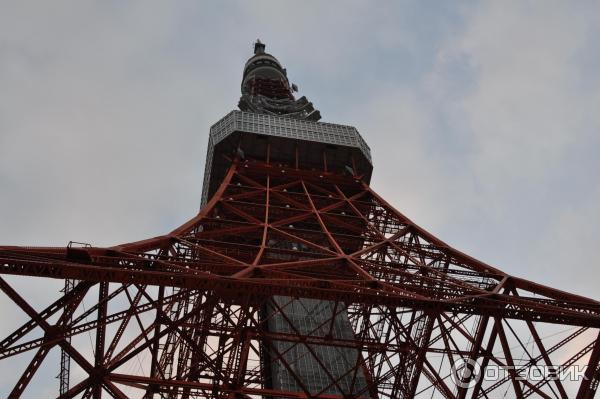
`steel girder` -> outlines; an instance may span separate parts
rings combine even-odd
[[[504,397],[593,398],[600,378],[600,303],[509,275],[450,247],[406,218],[362,182],[360,177],[308,170],[250,160],[235,160],[215,195],[196,217],[167,235],[108,248],[52,248],[0,247],[0,273],[12,277],[0,278],[0,288],[29,319],[0,341],[0,360],[33,353],[8,396],[22,395],[52,349],[61,348],[76,366],[78,378],[61,398],[77,397],[252,398],[389,398],[436,397],[457,398]],[[310,332],[290,324],[285,333],[270,331],[269,322],[282,317],[298,298],[318,299],[331,302],[332,315]],[[77,280],[75,287],[40,311],[16,291],[12,275]],[[287,352],[299,349],[303,357],[312,357],[320,376],[328,381],[325,388],[315,392],[298,376],[296,359]],[[570,367],[587,366],[579,381],[562,381],[549,375],[539,379],[521,377],[531,366]],[[319,354],[319,346],[357,353],[342,375],[330,373]],[[494,381],[481,378],[469,385],[450,377],[460,359],[469,361],[468,369],[474,376],[495,368],[503,373]],[[266,362],[277,362],[296,382],[297,390],[274,390]],[[334,318],[345,311],[353,331],[343,335],[333,333]]]

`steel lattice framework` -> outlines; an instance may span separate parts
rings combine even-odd
[[[0,265],[2,274],[78,280],[74,288],[43,310],[35,310],[2,278],[0,287],[31,319],[0,342],[0,358],[5,359],[30,350],[36,353],[17,383],[10,397],[19,397],[52,347],[61,347],[88,376],[60,397],[98,397],[100,390],[124,399],[123,385],[171,398],[180,397],[226,398],[231,397],[341,397],[310,392],[278,392],[268,389],[262,360],[267,352],[273,361],[280,361],[293,374],[294,368],[273,342],[282,341],[307,348],[305,356],[317,356],[312,348],[321,345],[356,349],[360,354],[348,373],[365,372],[368,384],[356,397],[392,398],[417,396],[422,389],[428,398],[433,390],[445,398],[486,397],[509,386],[514,397],[569,397],[561,381],[520,381],[511,365],[543,364],[567,366],[587,357],[586,377],[577,389],[577,398],[592,398],[598,385],[600,303],[511,276],[451,248],[404,217],[357,178],[271,165],[263,161],[234,161],[216,195],[196,217],[167,235],[110,248],[0,248]],[[339,312],[347,310],[354,335],[350,340],[293,328],[287,334],[272,334],[265,326],[274,313],[285,314],[286,303],[272,300],[274,296],[322,299],[334,304],[330,320]],[[478,360],[481,368],[494,364],[512,372],[495,384],[484,385],[484,381],[468,390],[456,387],[447,377],[448,370],[461,356]],[[95,329],[94,358],[87,358],[69,343],[69,337]],[[151,360],[146,374],[122,372],[144,351]],[[546,342],[538,330],[549,322],[565,330],[556,342]],[[95,285],[96,304],[83,312],[79,304]],[[289,248],[277,246],[274,242],[294,242]],[[28,338],[36,329],[44,333],[38,338]],[[129,328],[137,331],[132,335],[124,334]],[[528,344],[521,338],[530,335]]]
[[[334,125],[279,121],[280,137],[260,138],[267,143],[258,150],[257,135],[234,133],[244,129],[266,130],[257,123],[274,117],[235,112],[220,122],[219,139],[234,145],[227,152],[215,142],[209,153],[212,165],[227,167],[207,169],[218,183],[205,182],[205,198],[210,198],[196,217],[166,235],[107,248],[71,245],[65,248],[0,247],[0,289],[28,318],[0,341],[0,360],[29,355],[26,369],[16,376],[10,398],[22,396],[52,350],[62,350],[61,398],[139,397],[182,398],[492,398],[496,397],[593,399],[600,380],[600,303],[512,276],[452,248],[408,219],[375,193],[368,184],[369,170],[353,161],[353,167],[333,167],[343,154],[355,154],[326,144],[316,158],[324,167],[307,166],[314,155],[293,129],[328,134],[332,141],[346,130]],[[37,309],[16,287],[14,275],[66,280],[65,290],[55,301]],[[584,367],[575,382],[553,377],[576,366]],[[527,372],[533,367],[543,367],[552,374],[536,378]],[[287,143],[296,144],[293,157],[282,155]],[[494,380],[481,377],[490,370],[501,370]],[[356,146],[368,156],[366,144],[356,138]],[[295,135],[290,143],[281,141],[284,134]],[[71,364],[71,384],[68,379],[63,370]],[[81,341],[88,335],[91,341],[91,351]],[[304,112],[293,102],[295,116]],[[221,133],[227,126],[230,136]]]

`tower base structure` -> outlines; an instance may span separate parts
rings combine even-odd
[[[598,384],[600,305],[594,301],[507,275],[452,248],[407,219],[371,190],[358,176],[283,166],[256,159],[233,159],[222,182],[201,212],[186,224],[163,236],[108,248],[0,248],[0,273],[9,275],[78,280],[77,286],[43,309],[35,309],[10,285],[8,276],[0,279],[0,288],[30,319],[0,342],[0,360],[27,353],[34,356],[16,382],[10,397],[21,396],[50,350],[61,349],[68,353],[80,379],[71,378],[72,386],[62,397],[99,397],[101,392],[111,397],[224,398],[355,398],[468,397],[493,397],[508,390],[515,397],[593,397]],[[587,368],[581,381],[563,381],[547,378],[536,381],[518,378],[531,364],[570,367],[579,363]],[[476,376],[491,368],[507,371],[497,381],[455,382],[450,373],[461,358],[469,362]],[[84,349],[89,332],[93,332],[94,351]],[[324,350],[342,354],[337,357],[323,356]],[[311,376],[298,371],[313,367]],[[299,306],[306,311],[297,318]],[[337,366],[322,359],[335,359]]]

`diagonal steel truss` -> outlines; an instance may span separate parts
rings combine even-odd
[[[167,235],[108,248],[56,248],[0,247],[0,289],[29,319],[0,341],[0,359],[29,356],[25,370],[18,374],[9,397],[21,397],[51,350],[60,348],[72,360],[71,386],[59,398],[139,397],[186,398],[491,398],[496,397],[593,398],[600,380],[600,303],[506,274],[448,246],[398,212],[356,176],[301,169],[251,160],[234,160],[216,194],[196,217]],[[47,307],[37,310],[15,289],[15,275],[76,280],[75,285]],[[313,298],[328,304],[307,330],[291,320],[289,309]],[[586,369],[577,381],[525,375],[533,367],[544,367],[556,373],[577,365]],[[324,346],[340,353],[355,353],[340,372],[332,372],[318,351]],[[323,383],[317,391],[298,375],[297,364],[309,358]],[[270,364],[275,364],[295,381],[296,390],[276,389]],[[496,378],[455,379],[455,372],[463,362],[462,371],[480,377],[490,370],[500,370]],[[333,321],[344,312],[350,331],[336,332]],[[285,333],[268,328],[275,321],[286,323]]]

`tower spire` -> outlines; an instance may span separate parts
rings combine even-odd
[[[245,64],[241,88],[241,97],[237,106],[243,111],[282,116],[298,119],[317,121],[321,118],[320,112],[314,108],[312,103],[308,101],[305,96],[295,99],[293,92],[297,90],[297,86],[288,82],[287,71],[275,57],[265,51],[266,45],[258,39],[254,44],[254,54]]]
[[[254,54],[261,54],[265,52],[265,48],[266,46],[259,40],[261,39],[257,39],[254,45]]]

